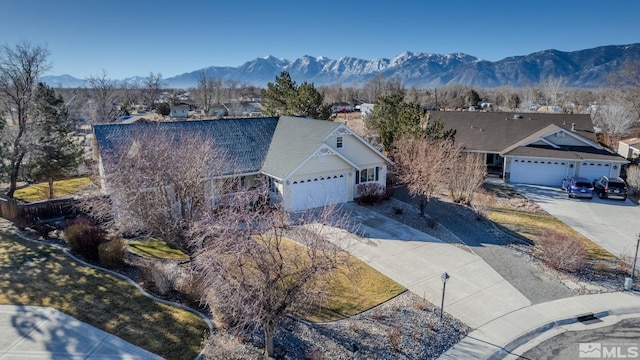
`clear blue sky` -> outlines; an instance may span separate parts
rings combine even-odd
[[[446,54],[460,52],[492,61],[548,49],[571,51],[606,45],[620,45],[640,42],[640,0],[549,0],[530,1],[520,0],[484,1],[450,0],[338,1],[274,0],[266,1],[232,0],[167,1],[119,0],[0,0],[0,43],[12,45],[22,40],[48,46],[53,67],[49,75],[69,74],[79,78],[100,74],[103,70],[113,79],[159,72],[166,78],[210,66],[238,66],[255,58],[270,55],[291,60],[305,55],[335,58],[350,56],[364,59],[391,58],[404,51]]]

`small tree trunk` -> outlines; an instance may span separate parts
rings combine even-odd
[[[274,354],[274,349],[273,338],[275,330],[275,322],[271,320],[266,320],[263,325],[265,338],[265,350],[264,355],[266,360],[272,359]]]
[[[53,199],[54,197],[54,192],[53,181],[54,183],[53,177],[49,177],[48,179],[49,193],[49,199]]]
[[[427,202],[425,198],[421,196],[419,202],[420,215],[421,217],[425,217],[425,210]]]

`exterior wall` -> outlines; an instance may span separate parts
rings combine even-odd
[[[364,184],[376,183],[385,188],[386,188],[386,181],[388,170],[386,164],[381,164],[383,165],[376,165],[369,168],[375,168],[376,166],[379,167],[378,180],[379,181],[367,182]],[[362,183],[358,184],[356,184],[356,180],[355,176],[356,174],[354,171],[353,185],[354,183],[354,198],[357,198],[361,196],[359,187],[363,184]]]
[[[377,154],[353,135],[342,135],[342,148],[337,148],[337,136],[331,136],[324,142],[348,159],[359,166],[364,167],[368,167],[371,165],[378,166],[381,164],[385,164],[385,161]]]
[[[562,137],[555,136],[557,135],[555,134],[548,136],[544,139],[554,144],[561,146],[565,145],[572,146],[589,146],[584,142],[579,140],[568,134],[566,134]]]
[[[310,175],[343,172],[350,172],[354,168],[336,155],[321,155],[311,157],[308,161],[291,176],[291,178],[296,178],[305,177]]]

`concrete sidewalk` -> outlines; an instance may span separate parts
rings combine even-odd
[[[541,342],[568,330],[579,331],[597,327],[610,325],[626,317],[640,317],[640,296],[626,292],[610,293],[578,296],[556,300],[527,307],[518,310],[504,315],[478,328],[469,334],[461,341],[442,355],[438,359],[517,359],[519,355],[532,348]],[[577,318],[587,314],[592,314],[603,321],[594,323],[582,323]]]
[[[9,305],[0,305],[0,328],[2,332],[0,339],[0,360],[11,359],[53,359],[60,360],[67,359],[104,360],[109,359],[150,360],[163,358],[131,344],[117,337],[51,308],[45,307]]]
[[[443,285],[441,277],[445,271],[450,275],[446,288],[444,311],[457,318],[472,328],[476,328],[495,318],[528,306],[532,303],[478,256],[435,238],[380,214],[355,204],[345,204],[344,210],[350,212],[352,220],[360,225],[361,236],[349,233],[344,230],[336,229],[335,239],[343,244],[347,243],[347,250],[363,261],[416,294],[424,297],[433,304],[440,305]]]

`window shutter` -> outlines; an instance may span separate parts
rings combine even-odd
[[[375,181],[378,181],[379,179],[379,169],[380,169],[379,167],[375,167]]]
[[[355,179],[355,183],[358,184],[360,183],[360,171],[356,170]]]

